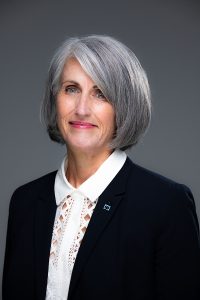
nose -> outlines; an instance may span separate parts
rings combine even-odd
[[[76,115],[81,116],[86,116],[90,115],[90,108],[89,95],[82,93],[78,98],[76,104],[75,111]]]

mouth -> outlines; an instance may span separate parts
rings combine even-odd
[[[88,129],[92,128],[97,127],[97,126],[91,123],[82,121],[70,121],[69,123],[72,127],[80,129]]]

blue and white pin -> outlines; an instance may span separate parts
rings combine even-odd
[[[111,205],[109,204],[104,204],[103,209],[109,211],[111,209]]]

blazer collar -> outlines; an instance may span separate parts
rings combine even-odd
[[[106,226],[110,222],[112,217],[114,213],[118,208],[126,189],[126,185],[128,177],[132,164],[129,158],[127,158],[125,164],[100,197],[98,201],[87,229],[78,252],[73,270],[71,280],[68,297],[68,299],[72,299],[72,296],[76,288],[76,286],[81,275],[81,272],[87,261],[100,236],[102,232]]]

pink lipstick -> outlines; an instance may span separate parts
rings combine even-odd
[[[80,129],[88,129],[92,128],[97,127],[97,126],[91,123],[82,121],[70,121],[69,123],[72,127]]]

